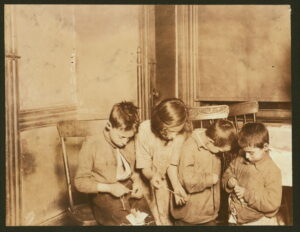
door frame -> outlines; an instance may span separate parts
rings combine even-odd
[[[151,109],[153,105],[153,95],[152,90],[155,83],[156,73],[156,66],[155,43],[155,5],[140,5],[139,8],[139,39],[140,45],[137,50],[137,92],[138,106],[140,110],[140,115],[141,121],[145,120],[150,118],[151,113]]]
[[[176,5],[175,8],[176,46],[176,90],[177,96],[181,99],[190,107],[197,106],[196,97],[196,78],[199,74],[198,65],[198,51],[197,47],[198,41],[198,27],[197,23],[198,13],[198,8],[193,5]]]
[[[6,225],[11,226],[20,225],[21,219],[21,208],[22,204],[21,199],[21,188],[22,190],[21,175],[22,169],[20,169],[20,138],[18,121],[19,119],[19,99],[18,92],[19,94],[18,77],[18,61],[21,57],[18,54],[15,41],[17,39],[15,31],[15,11],[13,5],[5,5],[4,11],[5,19],[5,72],[5,136],[6,140],[5,147],[5,163],[6,197]]]

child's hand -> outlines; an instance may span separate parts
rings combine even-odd
[[[244,197],[245,188],[244,188],[240,186],[236,185],[234,188],[234,190],[238,198],[241,199]]]
[[[116,197],[120,197],[128,193],[129,191],[130,193],[130,189],[129,189],[123,185],[118,182],[117,183],[111,184],[109,187],[109,191],[112,195]]]
[[[212,174],[212,177],[213,185],[217,183],[219,180],[219,178],[217,174]]]
[[[131,192],[131,197],[134,198],[138,199],[142,198],[143,194],[143,190],[141,185],[136,183],[133,183],[132,189]]]
[[[229,188],[234,188],[238,183],[238,181],[233,177],[231,177],[228,182],[227,184]]]
[[[151,178],[150,183],[154,188],[158,189],[162,187],[162,181],[165,179],[158,174],[153,174],[155,175]]]
[[[183,205],[186,203],[188,197],[183,187],[180,185],[181,186],[177,186],[175,190],[174,188],[175,195],[174,193],[175,201],[176,205],[182,206]]]

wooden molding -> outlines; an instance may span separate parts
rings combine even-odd
[[[67,120],[76,119],[77,113],[77,107],[74,105],[68,105],[66,106],[60,106],[44,108],[28,110],[24,110],[19,113],[19,130],[22,131],[37,128],[45,127],[53,125],[60,121]]]
[[[140,35],[139,33],[140,46],[137,50],[137,65],[138,101],[138,105],[140,109],[140,114],[141,120],[149,119],[152,105],[152,86],[151,79],[155,77],[156,60],[155,59],[155,21],[154,19],[155,15],[154,11],[155,5],[141,5],[139,9],[139,27]]]
[[[176,78],[178,82],[178,97],[180,98],[190,107],[196,106],[195,98],[196,78],[198,74],[197,61],[197,42],[198,44],[197,35],[197,11],[197,7],[190,5],[176,5],[176,12],[175,16],[176,20],[176,44],[177,48],[176,59]]]
[[[13,58],[5,59],[5,108],[6,128],[5,126],[6,134],[6,200],[6,225],[12,226],[13,225],[20,225],[21,200],[20,195],[21,183],[19,165],[20,167],[19,150],[20,150],[19,143],[18,120],[18,95],[17,66],[18,61]]]
[[[6,206],[6,226],[13,226],[20,225],[21,219],[22,204],[21,193],[22,185],[20,175],[20,155],[18,123],[19,95],[18,97],[19,89],[18,82],[18,61],[20,58],[17,53],[15,46],[16,34],[14,30],[15,26],[15,15],[13,6],[5,5],[5,49],[6,53],[5,62],[5,121],[5,137],[6,141],[5,146],[5,162]]]

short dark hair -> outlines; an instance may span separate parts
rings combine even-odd
[[[111,111],[109,118],[109,120],[113,128],[119,128],[126,131],[130,130],[134,129],[133,130],[137,131],[140,122],[139,118],[138,109],[132,102],[123,101],[114,105]]]
[[[263,148],[265,143],[269,144],[269,134],[267,129],[263,123],[254,122],[250,123],[246,123],[242,128],[239,134],[239,136],[238,143],[241,148],[248,147],[248,146],[253,147]]]
[[[232,146],[236,140],[236,130],[232,122],[229,121],[224,119],[220,119],[216,121],[212,124],[212,125],[208,127],[205,133],[206,133],[206,135],[214,141],[214,145],[218,147],[225,147],[223,146],[228,145]]]
[[[154,134],[160,138],[162,138],[162,131],[167,127],[174,127],[179,126],[185,123],[186,125],[183,130],[185,131],[187,129],[188,125],[188,111],[186,106],[183,101],[177,98],[169,98],[162,101],[156,106],[154,108],[152,111],[151,118],[151,129]]]

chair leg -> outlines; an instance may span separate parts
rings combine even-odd
[[[234,116],[234,123],[236,128],[236,132],[238,132],[238,125],[237,120],[237,116]]]

